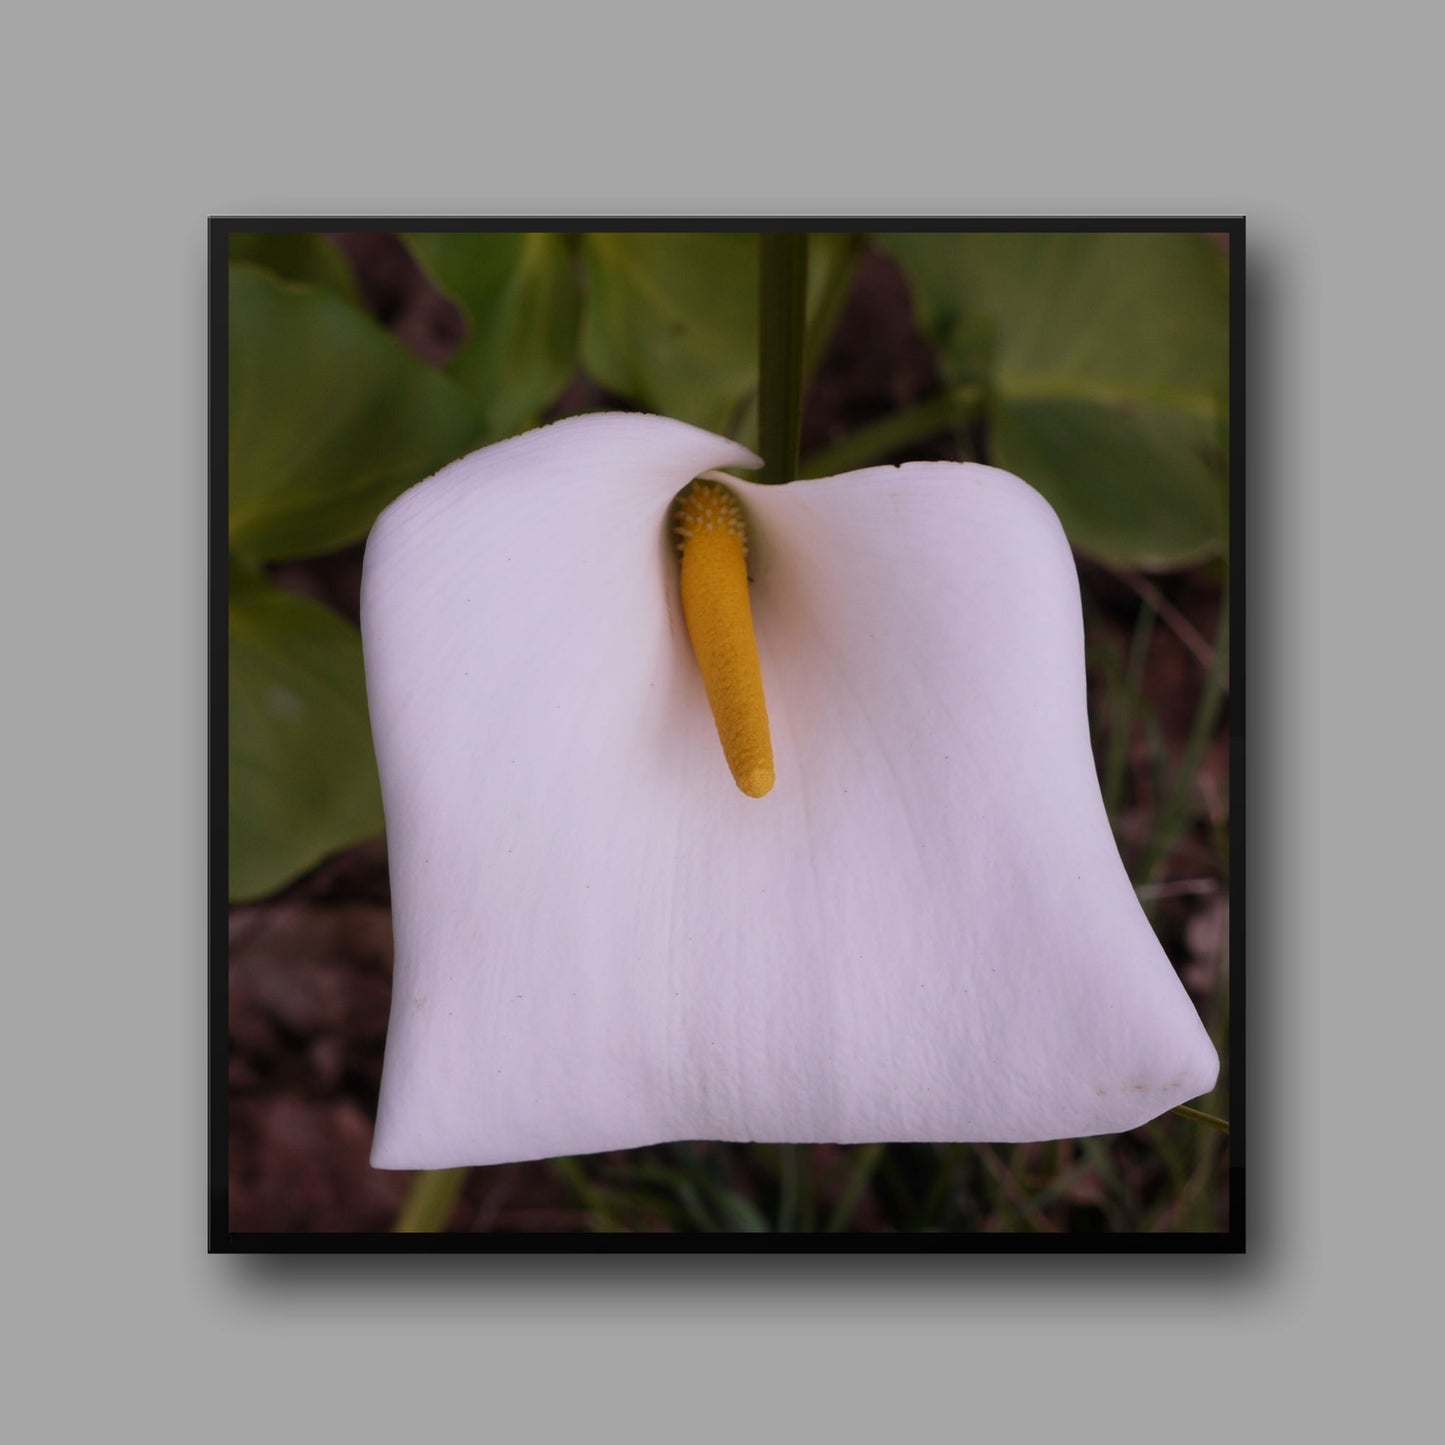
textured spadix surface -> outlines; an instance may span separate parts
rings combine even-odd
[[[683,624],[668,513],[674,494],[705,469],[757,465],[738,445],[664,418],[615,414],[575,418],[474,453],[406,493],[377,521],[366,550],[362,618],[369,696],[386,816],[395,915],[396,973],[373,1163],[392,1168],[484,1164],[693,1138],[801,1142],[1032,1140],[1125,1130],[1213,1087],[1218,1059],[1139,906],[1112,841],[1089,746],[1079,592],[1072,556],[1052,509],[1021,480],[985,466],[924,462],[775,487],[735,484],[748,519],[753,612],[772,726],[777,783],[765,798],[744,797],[730,777]]]

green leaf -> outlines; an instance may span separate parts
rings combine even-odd
[[[583,238],[587,290],[582,329],[582,357],[585,368],[602,386],[647,408],[723,434],[749,439],[757,420],[744,409],[756,391],[759,301],[758,236],[748,233],[592,233]],[[808,317],[811,324],[819,319],[829,278],[850,241],[845,234],[823,233],[809,237]]]
[[[403,237],[422,267],[462,311],[469,335],[447,369],[473,397],[485,419],[488,440],[500,439],[532,425],[568,383],[577,361],[580,292],[568,237],[555,233],[408,233]]]
[[[340,250],[323,234],[302,232],[234,232],[228,236],[229,261],[248,263],[268,271],[281,280],[320,287],[347,301],[359,302],[359,295],[352,270]]]
[[[1222,431],[1228,424],[1228,266],[1219,248],[1202,236],[1169,233],[896,235],[880,238],[908,274],[920,323],[937,344],[942,372],[953,383],[982,385],[988,395],[993,456],[1050,496],[1077,548],[1117,565],[1175,567],[1226,548]]]
[[[237,573],[229,604],[229,891],[233,900],[248,900],[271,893],[337,851],[382,831],[383,820],[366,703],[360,638],[356,630],[328,608]]]
[[[407,488],[472,448],[482,428],[475,406],[452,380],[425,366],[368,316],[320,289],[285,284],[248,265],[234,265],[230,275],[229,545],[238,553],[261,558],[297,557],[335,549],[364,537],[379,510]]]
[[[1001,401],[994,414],[993,451],[997,464],[1020,476],[1044,494],[1056,510],[1072,543],[1082,552],[1117,564],[1155,570],[1185,567],[1221,553],[1227,533],[1227,519],[1221,486],[1207,461],[1209,431],[1206,425],[1178,412],[1159,409],[1119,410],[1082,401]]]

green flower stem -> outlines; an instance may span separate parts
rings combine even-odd
[[[982,391],[972,387],[958,387],[908,409],[887,416],[850,434],[839,442],[810,454],[800,472],[805,477],[831,476],[877,463],[901,450],[966,425],[979,410],[984,400]]]
[[[765,463],[760,481],[773,484],[789,483],[796,477],[801,423],[806,322],[807,234],[799,232],[760,235],[759,418],[760,451]]]
[[[809,273],[812,296],[806,309],[803,369],[803,395],[826,351],[850,291],[863,249],[863,236],[853,235],[842,238],[844,243],[836,247],[810,248]],[[756,442],[760,400],[755,389],[743,400],[729,433],[746,444]],[[817,266],[821,254],[822,266]]]
[[[413,1177],[410,1189],[393,1226],[393,1233],[431,1233],[443,1231],[459,1197],[469,1169],[463,1168],[419,1172]]]
[[[1229,1121],[1186,1105],[1181,1105],[1173,1108],[1170,1112],[1178,1116],[1209,1127],[1225,1134],[1230,1133],[1230,1126]]]

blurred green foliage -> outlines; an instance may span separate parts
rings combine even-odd
[[[366,712],[356,629],[318,605],[283,596],[266,577],[267,564],[330,552],[362,539],[387,502],[452,459],[541,421],[579,372],[623,403],[669,415],[750,441],[756,426],[757,239],[745,233],[407,233],[402,240],[429,280],[459,308],[467,333],[443,369],[422,362],[368,312],[346,258],[327,236],[274,232],[230,236],[229,538],[232,560],[231,892],[236,899],[264,896],[380,825],[372,759],[353,726]],[[983,458],[1017,471],[1048,495],[1080,551],[1125,568],[1176,568],[1225,551],[1228,322],[1225,256],[1207,238],[1182,234],[892,234],[875,241],[901,265],[946,387],[978,398]],[[808,357],[816,362],[839,311],[860,237],[821,233],[810,238]],[[909,424],[874,429],[881,454],[853,458],[852,465],[883,459]]]
[[[364,537],[381,508],[409,486],[485,437],[477,411],[457,385],[423,364],[337,287],[335,265],[318,260],[330,243],[319,237],[265,237],[266,244],[232,244],[248,259],[231,263],[229,281],[228,532],[231,586],[229,676],[229,892],[242,900],[271,893],[335,851],[379,831],[382,822],[367,720],[359,638],[353,626],[323,607],[283,593],[264,578],[262,563],[327,552]],[[267,259],[297,279],[257,264]]]
[[[366,706],[360,638],[355,629],[329,608],[276,587],[234,566],[228,611],[230,887],[233,898],[246,899],[264,895],[337,849],[359,842],[381,831],[382,811]]]
[[[1228,265],[1221,248],[1202,235],[1157,233],[998,233],[959,235],[929,233],[879,238],[908,274],[920,323],[934,344],[946,380],[982,389],[991,461],[1023,477],[1049,497],[1076,548],[1110,564],[1153,569],[1183,566],[1223,553],[1227,545],[1226,445],[1221,442],[1228,413]]]
[[[457,305],[467,326],[467,336],[446,369],[466,390],[484,420],[489,440],[504,438],[532,425],[569,382],[576,364],[581,299],[570,237],[552,233],[407,233],[404,238],[413,255],[439,289]]]
[[[486,434],[477,409],[458,385],[420,361],[360,309],[319,288],[288,284],[247,265],[232,265],[230,280],[229,424],[229,547],[240,556],[269,560],[326,553],[365,537],[380,510],[404,489],[476,444]]]
[[[759,269],[757,237],[746,233],[621,233],[585,235],[582,239],[586,294],[580,358],[587,372],[609,390],[643,408],[754,444],[756,423],[751,406],[758,380]],[[828,284],[851,245],[848,236],[816,233],[809,238],[808,323],[816,328],[828,298]]]
[[[338,248],[324,236],[305,232],[270,232],[266,233],[232,233],[228,239],[229,260],[233,263],[248,262],[279,279],[325,289],[349,302],[360,302],[360,294],[350,266]]]

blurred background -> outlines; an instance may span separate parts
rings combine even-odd
[[[756,427],[757,243],[750,233],[234,233],[229,236],[229,1164],[232,1231],[377,1231],[392,1228],[413,1178],[367,1164],[390,998],[391,930],[385,844],[366,711],[357,618],[363,538],[385,503],[456,456],[546,420],[597,409],[655,410],[753,443]],[[1116,837],[1142,903],[1221,1053],[1221,1081],[1198,1107],[1229,1117],[1228,240],[1184,233],[815,234],[810,243],[803,475],[913,459],[983,460],[1015,471],[1050,497],[1073,543],[1082,583],[1094,757]],[[469,1171],[456,1179],[444,1227],[458,1232],[719,1231],[1219,1232],[1228,1228],[1228,1136],[1169,1114],[1127,1135],[1035,1145],[742,1146],[702,1142]]]

